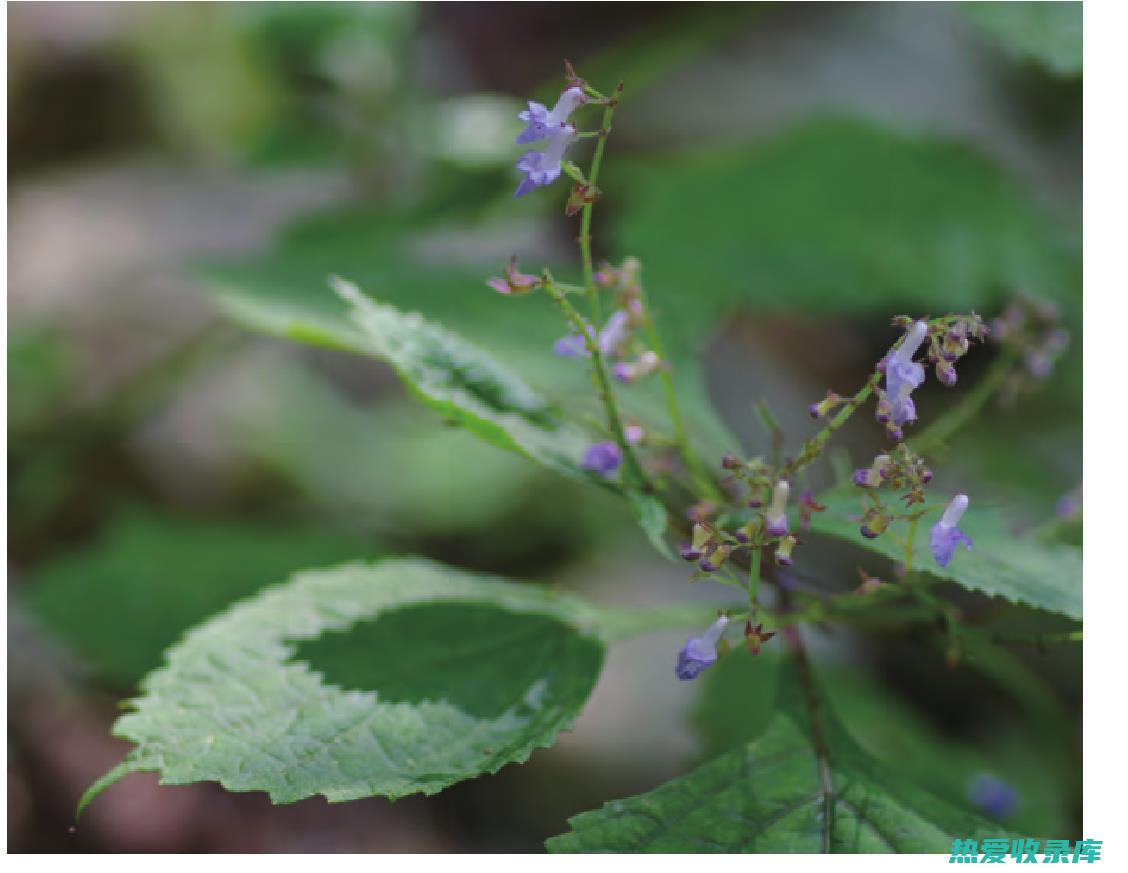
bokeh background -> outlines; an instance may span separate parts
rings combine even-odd
[[[773,654],[736,659],[702,688],[670,681],[677,633],[620,645],[575,730],[530,761],[426,799],[271,807],[263,795],[228,795],[212,784],[159,789],[154,775],[132,775],[103,795],[70,831],[76,798],[126,751],[108,732],[120,704],[186,628],[298,568],[405,552],[572,588],[611,604],[711,599],[650,550],[621,504],[476,441],[411,402],[386,365],[244,332],[219,314],[213,294],[282,294],[309,306],[332,305],[324,277],[337,272],[401,307],[418,310],[489,347],[539,387],[582,407],[590,386],[549,352],[561,328],[543,301],[505,301],[482,284],[512,253],[567,278],[579,272],[563,184],[513,202],[516,114],[529,96],[552,102],[566,57],[601,90],[623,78],[627,92],[610,142],[595,225],[597,257],[639,256],[699,437],[705,444],[765,451],[752,402],[767,400],[794,444],[811,432],[804,409],[829,387],[851,391],[893,337],[889,317],[973,308],[990,319],[1020,290],[1057,302],[1074,343],[1040,392],[986,412],[937,461],[939,488],[963,487],[1007,507],[1016,526],[1040,524],[1081,478],[1080,306],[1081,104],[1080,4],[8,4],[9,412],[8,842],[12,851],[536,851],[572,814],[655,786],[755,728]],[[1080,836],[1080,648],[1018,651],[991,676],[947,667],[934,639],[813,635],[834,703],[862,743],[959,802],[976,773],[993,772],[1018,787],[1020,802],[1005,824],[1021,832]],[[858,554],[826,544],[806,569],[806,585],[854,586]],[[868,419],[846,429],[838,464],[863,463],[883,438]],[[922,390],[921,415],[938,415],[952,395]],[[992,354],[985,350],[961,364],[961,381],[972,383]],[[905,756],[910,738],[933,753]]]

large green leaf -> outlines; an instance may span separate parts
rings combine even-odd
[[[813,121],[762,143],[741,149],[658,157],[607,168],[607,197],[623,204],[615,248],[638,256],[645,266],[648,284],[663,310],[663,324],[676,324],[679,335],[699,334],[711,326],[721,311],[737,306],[766,310],[879,314],[887,318],[892,308],[942,312],[974,308],[988,312],[1020,287],[1061,298],[1080,288],[1077,254],[1063,243],[1062,229],[1038,210],[1025,192],[988,159],[963,144],[934,138],[905,136],[854,120]]]
[[[959,527],[972,538],[974,545],[971,551],[959,549],[947,567],[939,567],[929,552],[930,525],[938,517],[934,514],[920,522],[914,542],[913,567],[987,595],[1059,613],[1077,619],[1082,618],[1082,563],[1080,550],[1070,545],[1047,543],[1014,535],[1008,529],[1003,516],[993,508],[980,506],[973,494],[970,506]],[[861,514],[861,500],[857,493],[839,491],[819,498],[827,505],[827,511],[813,516],[811,530],[845,540],[896,561],[905,559],[903,543],[907,537],[908,522],[896,522],[884,534],[872,540],[860,535],[860,523],[854,519]]]
[[[378,557],[380,550],[362,538],[318,529],[211,520],[132,510],[112,521],[92,543],[49,560],[33,569],[30,585],[19,597],[47,628],[67,642],[101,678],[130,686],[161,663],[161,653],[188,628],[298,568],[331,564],[346,560]]]
[[[960,4],[964,13],[985,33],[994,40],[1009,54],[1021,60],[1033,60],[1059,76],[1077,77],[1081,74],[1083,66],[1083,11],[1081,2],[972,2]]]
[[[393,798],[419,792],[431,794],[457,782],[525,759],[570,726],[593,688],[601,667],[605,641],[628,633],[706,620],[701,609],[654,614],[600,609],[544,588],[453,570],[423,560],[401,559],[301,573],[195,628],[167,652],[167,665],[146,677],[132,711],[116,721],[113,734],[137,744],[126,760],[86,792],[82,806],[120,777],[134,771],[158,770],[164,785],[216,780],[231,791],[266,791],[276,804],[320,794],[335,802],[377,795]]]
[[[572,832],[548,840],[547,847],[553,852],[702,852],[815,853],[819,852],[900,853],[949,852],[954,837],[978,839],[1002,835],[991,823],[927,794],[859,748],[824,705],[820,735],[824,742],[816,742],[806,710],[796,697],[794,672],[784,675],[783,707],[757,738],[646,794],[607,804],[600,810],[583,813],[570,820]]]

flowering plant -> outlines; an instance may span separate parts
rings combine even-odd
[[[672,541],[691,581],[717,585],[716,606],[619,610],[549,590],[405,559],[307,572],[211,620],[174,647],[115,730],[137,744],[126,760],[89,790],[83,804],[125,773],[156,769],[171,784],[213,778],[232,790],[264,790],[278,803],[318,794],[334,800],[431,792],[526,758],[571,725],[597,681],[605,646],[629,636],[672,628],[686,629],[685,645],[668,653],[670,685],[718,676],[726,663],[780,654],[779,695],[754,702],[772,718],[760,732],[686,775],[643,795],[573,818],[571,832],[548,841],[552,850],[945,851],[955,837],[996,834],[1015,801],[1014,789],[986,773],[955,803],[909,783],[858,745],[831,706],[809,650],[811,638],[828,627],[867,632],[889,626],[934,629],[950,667],[986,660],[1004,643],[1064,644],[1080,640],[1079,556],[1041,534],[1016,538],[998,520],[987,494],[936,486],[932,457],[994,398],[1015,397],[1047,377],[1068,339],[1051,306],[1024,296],[990,325],[975,312],[893,317],[889,348],[853,393],[829,392],[807,408],[818,429],[791,452],[769,408],[757,406],[773,440],[770,453],[749,457],[735,448],[712,461],[697,447],[672,374],[682,363],[667,356],[637,258],[596,265],[592,232],[601,168],[624,85],[602,93],[567,68],[565,87],[552,108],[530,101],[516,144],[537,146],[518,158],[517,198],[570,179],[564,214],[579,218],[580,282],[564,282],[549,268],[523,273],[517,256],[484,285],[506,298],[547,298],[560,316],[562,336],[551,349],[562,365],[588,369],[600,414],[595,421],[562,412],[484,351],[438,325],[378,301],[340,277],[331,284],[350,317],[350,330],[331,337],[337,346],[387,360],[420,399],[481,438],[623,498],[655,549],[674,560]],[[809,474],[848,420],[872,406],[874,458],[816,496]],[[389,666],[374,689],[332,682],[326,664],[338,637],[361,629]],[[965,611],[951,590],[1014,602],[1063,617],[1064,627],[1005,630]],[[803,584],[801,567],[826,563],[819,553],[836,540],[866,550],[860,584],[835,594]],[[930,381],[958,391],[957,365],[992,342],[998,346],[987,372],[940,416],[925,415],[913,395]],[[624,397],[657,382],[665,409],[660,421],[628,415]],[[588,140],[594,144],[586,171],[568,157]],[[421,647],[418,627],[444,628]]]

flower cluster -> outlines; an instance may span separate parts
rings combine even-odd
[[[969,349],[971,341],[985,339],[988,330],[977,314],[967,316],[948,316],[934,321],[914,320],[901,316],[893,322],[907,330],[900,344],[879,363],[876,369],[884,375],[885,388],[878,390],[878,401],[875,413],[876,420],[885,426],[890,437],[898,442],[904,438],[904,425],[917,420],[917,412],[911,395],[926,379],[925,362],[933,367],[937,380],[948,388],[957,383],[955,364]],[[928,345],[923,362],[913,358],[927,341]]]
[[[759,470],[759,462],[743,463],[731,455],[726,455],[721,466],[736,473],[734,477],[748,480],[750,498],[746,505],[755,512],[731,511],[716,517],[716,507],[697,505],[689,511],[689,518],[694,522],[691,542],[680,547],[680,555],[684,560],[697,563],[701,574],[717,573],[733,554],[741,549],[755,550],[774,545],[776,564],[789,567],[793,562],[792,550],[801,542],[790,530],[788,515],[790,484],[785,478],[770,484]],[[800,505],[800,515],[808,524],[811,513],[825,508],[815,502],[808,492],[804,492]],[[765,508],[764,494],[770,495]]]
[[[877,489],[886,485],[893,489],[906,491],[902,498],[909,506],[925,502],[924,489],[932,480],[933,475],[922,458],[903,443],[888,453],[880,453],[875,457],[871,466],[856,469],[853,476],[854,485],[868,489]]]
[[[525,175],[515,191],[514,197],[523,196],[538,187],[550,184],[560,177],[564,155],[569,146],[578,138],[577,128],[567,120],[573,111],[586,101],[584,89],[574,85],[563,92],[552,110],[534,101],[529,101],[527,110],[520,113],[519,118],[527,124],[517,138],[518,145],[548,140],[543,150],[526,152],[517,162],[516,166]]]

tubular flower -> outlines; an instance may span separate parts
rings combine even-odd
[[[526,153],[517,161],[516,166],[526,175],[515,191],[514,197],[519,197],[531,192],[534,188],[551,184],[559,178],[562,171],[561,162],[568,147],[576,138],[575,126],[563,125],[560,129],[552,134],[543,151],[531,151]]]
[[[928,324],[924,321],[917,321],[911,326],[899,348],[890,355],[886,362],[885,374],[886,392],[891,422],[898,428],[909,422],[916,420],[915,406],[911,398],[911,392],[921,385],[926,377],[923,365],[911,360],[928,335]]]
[[[931,529],[930,549],[937,564],[945,568],[951,560],[958,545],[963,544],[970,550],[972,546],[972,540],[956,526],[968,507],[969,500],[965,494],[957,494],[951,500],[940,519]]]
[[[859,468],[855,470],[853,481],[856,486],[869,488],[876,488],[880,486],[887,471],[894,466],[889,454],[879,454],[875,458],[871,469]]]
[[[726,616],[720,616],[705,632],[702,637],[689,639],[679,652],[675,671],[678,679],[684,681],[695,679],[698,675],[717,661],[717,645],[730,619]]]
[[[520,144],[528,144],[552,136],[564,128],[570,114],[587,99],[580,87],[571,87],[563,92],[552,110],[540,103],[533,101],[528,102],[528,109],[519,113],[518,118],[526,123],[526,127],[518,136],[516,142]]]
[[[766,514],[766,523],[765,530],[770,536],[777,537],[787,536],[788,530],[787,504],[790,491],[789,483],[785,480],[780,480],[774,487],[771,503]]]

